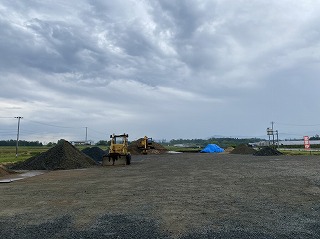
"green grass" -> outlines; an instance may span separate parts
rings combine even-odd
[[[14,146],[0,146],[0,164],[12,163],[20,161],[23,161],[31,157],[41,153],[48,150],[49,148],[50,147],[42,146],[22,146],[18,147],[18,157],[16,157],[16,147]]]
[[[281,152],[285,155],[291,155],[295,156],[295,155],[299,156],[300,155],[320,155],[320,151],[306,150],[283,150],[279,149],[277,150]]]

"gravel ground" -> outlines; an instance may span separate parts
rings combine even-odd
[[[185,153],[181,154],[147,155],[133,156],[131,166],[97,167],[84,169],[53,171],[41,175],[10,183],[0,184],[0,238],[110,238],[272,238],[320,238],[320,156],[253,156],[249,155]]]

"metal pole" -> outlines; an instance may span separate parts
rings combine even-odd
[[[273,121],[271,122],[272,126],[272,144],[274,148],[274,132],[273,130],[274,126],[273,128],[274,122]]]
[[[24,118],[22,117],[18,116],[20,117],[14,117],[18,119],[18,126],[17,133],[16,148],[16,157],[18,157],[18,148],[19,136],[20,126],[20,122],[21,118]]]
[[[87,128],[89,127],[85,127],[86,129],[85,144],[86,142],[87,144]]]

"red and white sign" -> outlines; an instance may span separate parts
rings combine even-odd
[[[309,136],[304,136],[304,145],[305,149],[310,149],[310,143]]]

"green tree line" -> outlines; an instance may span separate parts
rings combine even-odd
[[[241,144],[245,144],[257,142],[261,141],[264,139],[256,138],[210,138],[208,139],[173,139],[169,141],[169,145],[173,145],[182,144],[186,146],[195,147],[203,147],[207,145],[208,144],[216,144],[224,148],[231,146],[234,147]]]
[[[19,146],[43,146],[43,144],[41,142],[37,141],[31,141],[19,140]],[[16,140],[0,140],[0,146],[16,146]]]

